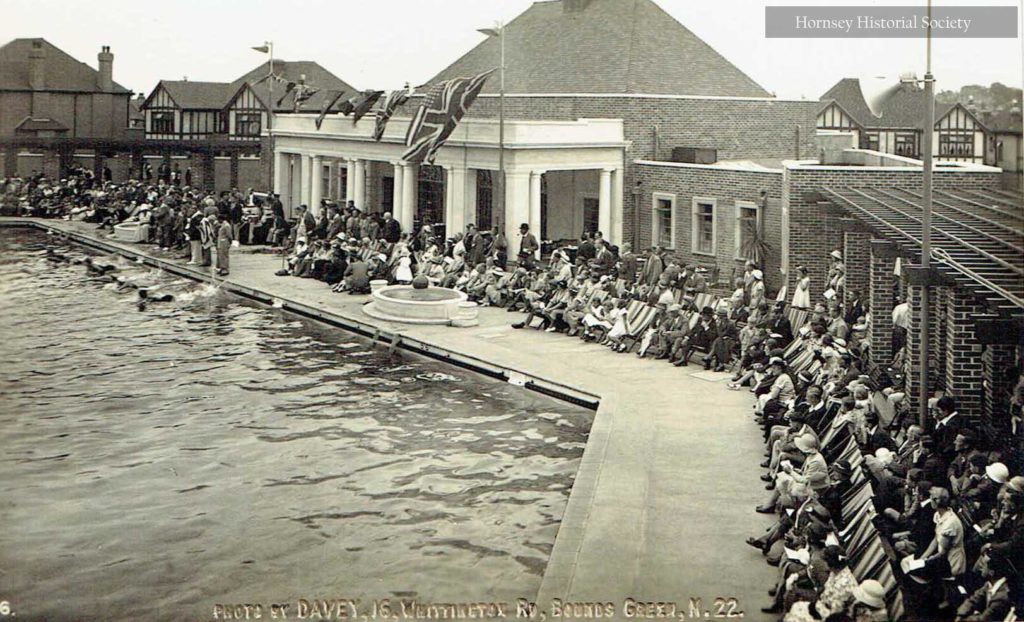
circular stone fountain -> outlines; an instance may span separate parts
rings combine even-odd
[[[460,316],[460,304],[468,301],[468,296],[464,293],[448,288],[431,287],[427,289],[418,289],[405,285],[394,285],[382,288],[372,293],[372,300],[362,308],[364,313],[377,319],[399,322],[421,324],[449,324]]]

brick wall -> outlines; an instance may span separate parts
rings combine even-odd
[[[892,319],[892,310],[894,306],[894,292],[896,279],[894,269],[897,250],[895,244],[884,240],[873,240],[870,244],[870,267],[869,298],[872,317],[871,340],[870,348],[874,362],[880,366],[886,366],[893,360],[892,339],[893,326]]]
[[[870,242],[873,234],[863,226],[858,225],[856,221],[848,221],[844,226],[844,233],[843,254],[847,271],[844,305],[853,301],[852,295],[855,291],[860,294],[862,300],[866,300],[869,289],[869,279],[871,274],[870,255]]]
[[[957,399],[959,411],[966,416],[979,417],[982,413],[983,365],[982,361],[983,347],[976,338],[974,319],[988,316],[984,306],[969,293],[955,287],[948,287],[947,291],[946,304],[946,352],[945,371],[947,392]]]
[[[768,191],[768,205],[762,219],[767,240],[772,249],[765,261],[766,286],[771,290],[780,287],[781,233],[782,223],[780,206],[782,183],[782,172],[722,169],[711,167],[682,167],[641,164],[636,167],[637,177],[642,183],[642,193],[639,202],[639,239],[640,249],[650,248],[653,238],[653,202],[655,193],[675,195],[675,235],[676,243],[673,254],[683,262],[718,266],[721,281],[743,273],[744,260],[735,258],[739,254],[736,242],[737,214],[736,201],[758,204],[761,190]],[[695,254],[692,248],[692,206],[694,197],[715,199],[716,247],[714,256]]]

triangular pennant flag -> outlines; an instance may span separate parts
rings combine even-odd
[[[381,141],[388,122],[396,109],[408,101],[410,94],[409,90],[390,91],[376,114],[374,134],[373,135],[375,141]]]
[[[317,130],[319,130],[323,121],[332,108],[343,95],[345,91],[329,91],[327,97],[319,115],[315,122]]]
[[[368,90],[363,92],[362,97],[355,103],[353,113],[353,125],[357,124],[360,119],[367,114],[372,107],[380,98],[385,93],[382,91]]]

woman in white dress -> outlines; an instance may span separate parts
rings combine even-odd
[[[793,307],[804,309],[810,308],[810,294],[809,290],[810,278],[808,275],[808,270],[801,265],[797,270],[798,281],[796,285],[791,305]]]

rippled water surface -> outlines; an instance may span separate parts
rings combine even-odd
[[[397,597],[458,601],[535,596],[592,421],[590,412],[407,354],[397,358],[347,335],[122,261],[118,273],[176,298],[138,311],[136,291],[87,277],[83,265],[50,262],[43,254],[45,244],[77,258],[81,252],[36,232],[0,230],[0,441],[0,594],[23,620],[194,620],[211,618],[214,603],[287,602],[300,598]]]

